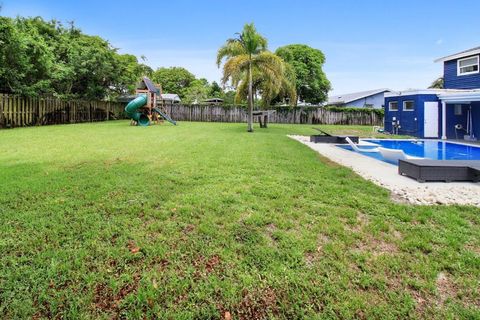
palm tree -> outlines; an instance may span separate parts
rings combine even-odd
[[[254,96],[258,93],[261,95],[262,107],[266,108],[270,105],[272,100],[277,97],[282,98],[287,97],[295,106],[297,99],[295,82],[296,83],[295,73],[290,64],[284,62],[283,71],[283,76],[279,77],[272,77],[267,73],[262,73],[254,68],[252,78],[252,84]],[[247,79],[243,79],[238,85],[235,99],[239,100],[248,98],[248,83]]]
[[[429,87],[431,89],[443,89],[444,87],[444,78],[442,77],[440,77],[433,81]]]
[[[286,84],[290,82],[287,76],[286,63],[279,57],[267,50],[267,40],[256,31],[254,23],[245,25],[241,33],[236,33],[237,37],[232,39],[228,39],[224,45],[218,50],[217,57],[217,64],[219,68],[223,59],[226,59],[223,69],[223,74],[222,83],[224,84],[231,80],[232,85],[237,88],[237,97],[241,97],[243,92],[247,91],[248,111],[248,132],[253,132],[253,106],[254,78],[259,84],[258,89],[262,90],[263,94],[269,96],[280,93],[281,88],[287,88]]]

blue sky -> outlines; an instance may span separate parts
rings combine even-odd
[[[327,60],[324,69],[333,86],[333,93],[337,94],[386,87],[394,89],[424,88],[442,72],[442,66],[432,62],[436,58],[480,45],[480,1],[469,0],[457,1],[436,0],[398,1],[366,1],[264,0],[223,1],[219,0],[131,1],[95,0],[60,1],[54,0],[0,0],[2,7],[1,16],[41,16],[46,19],[72,20],[86,33],[99,35],[107,39],[122,52],[147,56],[147,63],[154,68],[161,66],[182,66],[193,72],[196,76],[219,81],[220,71],[215,64],[216,49],[228,38],[241,29],[245,22],[254,22],[260,32],[269,39],[269,47],[271,51],[286,44],[303,43],[322,50]]]

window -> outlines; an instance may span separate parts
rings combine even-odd
[[[458,60],[457,65],[457,74],[459,75],[463,75],[474,74],[479,72],[479,56],[474,56],[476,57],[471,57],[463,59]]]
[[[462,114],[462,105],[460,104],[455,104],[454,107],[454,114],[457,116],[461,116]]]
[[[389,102],[389,111],[398,111],[398,102],[396,101],[393,101]]]
[[[374,105],[372,104],[364,104],[364,107],[367,108],[374,108]]]
[[[403,104],[403,111],[413,111],[414,109],[414,101],[404,101]]]

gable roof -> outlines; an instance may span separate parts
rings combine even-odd
[[[165,94],[161,94],[161,98],[159,99],[166,101],[179,102],[181,101],[180,97],[176,94],[164,93]]]
[[[382,89],[377,89],[373,90],[358,92],[340,95],[330,96],[329,95],[327,104],[330,105],[343,104],[347,104],[354,101],[371,96],[382,93],[386,92],[390,92],[392,90],[385,88],[380,88]]]
[[[147,77],[143,77],[141,82],[137,85],[137,89],[141,89],[143,90],[145,89],[151,92],[159,94],[160,93],[160,89],[156,87],[154,83]]]
[[[158,90],[153,82],[147,77],[143,77],[143,81],[145,84],[147,88],[150,92],[158,92]]]
[[[204,100],[206,102],[223,102],[224,100],[220,98],[212,98]]]
[[[440,58],[437,59],[433,62],[444,62],[453,60],[461,58],[466,57],[480,53],[480,46],[478,47],[476,47],[466,50],[450,55]]]

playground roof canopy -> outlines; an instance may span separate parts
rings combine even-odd
[[[151,80],[147,77],[143,77],[141,82],[138,86],[137,85],[138,89],[146,89],[151,92],[159,94],[159,90]]]

